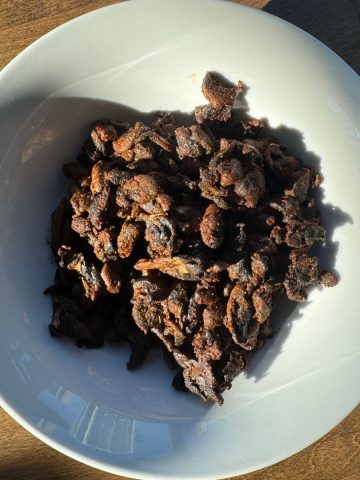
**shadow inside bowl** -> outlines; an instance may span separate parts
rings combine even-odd
[[[50,236],[50,215],[66,191],[67,185],[61,171],[62,165],[76,157],[89,131],[91,122],[107,119],[132,122],[138,120],[149,123],[154,119],[155,112],[144,113],[120,104],[98,99],[75,97],[30,98],[19,102],[27,113],[2,161],[6,168],[8,178],[4,178],[0,198],[4,206],[3,212],[12,226],[0,232],[0,258],[9,286],[15,285],[22,295],[21,315],[30,312],[32,303],[52,281],[54,267],[51,263],[50,249],[46,243]],[[26,352],[19,351],[20,366],[31,376],[31,369],[54,362],[59,376],[54,385],[53,395],[66,403],[68,396],[78,407],[79,421],[74,431],[74,438],[86,442],[91,441],[89,422],[92,421],[96,438],[100,425],[117,423],[122,430],[130,427],[121,423],[126,416],[132,416],[141,422],[142,418],[160,422],[171,418],[175,422],[184,426],[180,436],[178,427],[167,433],[173,444],[184,441],[187,429],[194,429],[193,420],[206,415],[209,409],[217,406],[204,404],[192,395],[172,392],[171,400],[161,401],[163,389],[171,389],[172,374],[155,353],[137,373],[127,373],[123,363],[118,381],[107,376],[106,364],[113,359],[115,347],[104,345],[100,361],[92,361],[93,351],[79,350],[67,341],[61,342],[53,340],[52,354],[39,340],[36,345],[37,353],[33,366],[26,367],[23,357]],[[258,381],[267,374],[274,360],[280,355],[294,323],[302,316],[306,304],[298,305],[283,299],[274,311],[274,324],[276,335],[268,340],[263,348],[255,352],[244,375]],[[336,273],[336,259],[338,244],[333,240],[334,230],[353,220],[337,206],[325,202],[323,189],[319,189],[317,201],[327,233],[327,239],[324,245],[315,249],[322,267]],[[287,145],[290,151],[321,173],[321,160],[315,153],[307,151],[302,132],[282,126],[272,130],[264,119],[269,134],[278,138]],[[98,405],[83,400],[89,393],[82,391],[80,377],[105,394],[109,409],[107,415],[99,411]],[[50,300],[43,299],[47,307],[27,317],[27,328],[42,329],[42,338],[49,334],[43,324],[50,321]],[[15,260],[8,254],[15,251],[11,244],[12,235],[22,238],[23,246],[33,253]],[[125,379],[132,387],[127,389],[127,400],[121,415],[116,415],[117,403],[115,392],[122,390],[121,381]],[[70,372],[66,363],[59,367],[57,355],[63,348],[71,357],[74,367]],[[175,112],[177,125],[188,125],[193,123],[193,113]],[[237,114],[244,120],[249,119],[248,106],[243,99],[237,109]],[[31,285],[26,278],[19,278],[18,272],[22,270],[37,272]],[[23,214],[20,221],[14,217],[14,212],[25,212],[33,207],[37,209],[37,217]],[[44,180],[44,189],[36,189],[32,183],[24,180],[32,177],[37,171],[37,182]],[[125,448],[116,446],[114,442],[109,452],[129,454]],[[76,365],[77,356],[90,365],[81,371]],[[56,412],[56,402],[51,400],[48,406]],[[10,161],[15,155],[20,158],[19,164]],[[44,430],[52,428],[50,423],[40,426]],[[120,346],[125,352],[124,359],[127,354],[127,347]],[[17,182],[10,182],[11,177],[18,178]],[[18,189],[21,184],[22,194],[18,196]],[[69,387],[60,389],[61,382]],[[102,417],[97,421],[95,417],[101,413]],[[147,441],[147,449],[151,443],[150,437]],[[39,268],[40,263],[47,266]]]

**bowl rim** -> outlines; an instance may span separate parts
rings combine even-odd
[[[51,447],[69,457],[96,469],[118,475],[123,475],[132,478],[141,478],[151,480],[170,477],[162,473],[154,474],[121,465],[115,466],[100,460],[95,460],[89,456],[74,450],[59,441],[55,440],[49,435],[38,429],[24,416],[20,414],[0,392],[0,406],[18,423],[33,435]],[[69,27],[97,15],[100,11],[130,8],[133,3],[148,5],[152,0],[127,0],[95,9],[64,22],[38,38],[20,52],[0,70],[0,82],[6,82],[8,77],[22,60],[29,53],[46,43],[49,38],[65,30]],[[359,81],[360,75],[336,53],[315,37],[289,22],[263,10],[246,5],[232,2],[231,0],[201,0],[202,3],[222,4],[224,8],[237,10],[241,9],[252,10],[254,15],[265,16],[280,24],[286,24],[291,30],[296,31],[309,38],[340,63],[343,69],[348,70]],[[227,471],[225,476],[233,476],[242,475],[268,467],[288,458],[298,452],[303,450],[316,442],[339,424],[356,408],[359,402],[354,402],[351,410],[344,413],[340,418],[335,419],[331,427],[326,429],[314,440],[305,442],[300,450],[296,447],[288,451],[261,463],[257,463],[255,468]],[[207,480],[216,480],[219,475],[211,474],[199,474],[191,477]],[[183,480],[190,477],[170,476],[175,480]],[[173,0],[173,1],[181,3],[181,0]]]

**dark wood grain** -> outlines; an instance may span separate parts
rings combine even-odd
[[[334,51],[360,74],[360,0],[270,0],[264,7],[265,11],[280,17],[298,26],[318,39]]]
[[[311,446],[286,460],[266,469],[236,478],[243,480],[360,480],[360,408],[358,408],[330,433]],[[248,0],[244,1],[234,0],[254,7],[261,8],[291,22],[315,36],[335,51],[359,73],[360,69],[360,0]],[[106,480],[122,478],[101,472],[81,464],[52,449],[25,431],[0,408],[0,480]],[[0,69],[22,50],[35,40],[57,26],[81,14],[117,2],[112,0],[0,0]]]
[[[115,3],[117,3],[122,0],[14,0],[0,0],[0,68],[2,68],[27,46],[46,33],[58,26],[80,15],[101,7]]]

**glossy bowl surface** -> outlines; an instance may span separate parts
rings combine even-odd
[[[247,472],[272,464],[297,452],[325,434],[357,405],[360,395],[359,366],[360,336],[359,252],[360,246],[360,78],[337,56],[313,38],[289,24],[260,11],[225,2],[210,0],[134,0],[95,11],[57,28],[30,46],[0,73],[0,383],[1,405],[28,430],[55,448],[87,464],[113,473],[144,478],[213,479]],[[51,315],[50,301],[41,294],[51,282],[54,270],[48,245],[50,214],[66,190],[60,167],[78,152],[92,121],[101,118],[134,119],[156,110],[191,111],[195,105],[205,103],[199,91],[204,72],[214,69],[233,81],[241,79],[250,87],[246,98],[250,115],[267,118],[282,140],[308,163],[317,167],[325,177],[321,196],[321,209],[328,236],[327,244],[318,250],[322,265],[337,272],[341,280],[335,289],[312,289],[308,302],[278,313],[280,331],[255,355],[247,372],[239,376],[225,396],[225,406],[207,405],[189,395],[177,393],[170,387],[172,374],[155,353],[136,374],[125,370],[129,352],[126,345],[87,351],[68,342],[51,340],[47,328]]]

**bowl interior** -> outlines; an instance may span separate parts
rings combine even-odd
[[[114,6],[80,18],[45,37],[0,74],[0,157],[1,167],[0,190],[0,359],[2,367],[0,390],[4,405],[36,434],[64,452],[107,470],[139,476],[215,477],[245,472],[278,460],[306,446],[328,430],[355,406],[360,392],[356,383],[360,330],[358,319],[359,298],[355,290],[360,278],[355,262],[360,235],[359,228],[360,206],[358,190],[360,142],[359,124],[360,98],[358,77],[330,51],[288,24],[253,10],[215,1],[201,2],[208,14],[189,0],[172,2],[172,9],[165,0],[154,0]],[[51,212],[68,189],[60,167],[76,156],[94,120],[107,118],[121,120],[149,119],[155,110],[177,110],[179,122],[186,122],[194,106],[204,102],[199,89],[205,71],[214,69],[233,81],[242,79],[250,88],[240,108],[252,116],[266,118],[278,137],[307,163],[316,167],[326,177],[318,199],[329,239],[317,252],[323,266],[339,274],[340,284],[334,289],[313,289],[306,304],[292,305],[285,303],[274,312],[278,334],[253,356],[249,369],[235,380],[232,389],[226,393],[224,407],[208,405],[189,395],[178,393],[171,388],[172,375],[156,351],[139,371],[131,373],[125,370],[129,352],[125,344],[94,350],[79,349],[70,342],[51,339],[47,329],[51,316],[51,303],[41,292],[51,283],[55,268],[48,244]],[[161,14],[163,30],[153,28]],[[141,41],[137,32],[142,30],[148,42]],[[215,445],[220,441],[223,446],[220,456]]]

